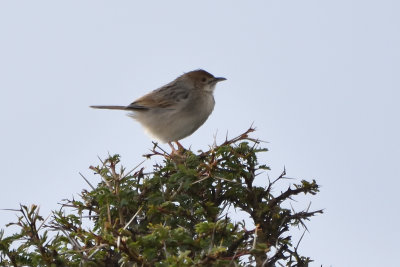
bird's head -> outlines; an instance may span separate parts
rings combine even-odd
[[[213,92],[217,83],[221,81],[227,80],[225,79],[227,78],[219,77],[215,77],[211,74],[206,71],[199,69],[200,70],[195,70],[184,74],[177,79],[181,79],[186,81],[185,82],[191,83],[193,87],[197,89],[202,90],[209,92]]]

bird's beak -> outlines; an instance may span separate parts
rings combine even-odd
[[[215,83],[222,81],[227,80],[226,78],[222,77],[215,77],[214,80]]]

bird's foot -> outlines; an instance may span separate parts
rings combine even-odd
[[[176,143],[178,147],[178,151],[180,151],[184,152],[186,149],[177,141],[174,142]]]
[[[171,142],[168,142],[168,144],[171,148],[172,149],[171,156],[175,156],[182,157],[184,156],[184,152],[187,150],[177,141],[174,142],[177,144],[178,149],[175,149],[175,148]]]

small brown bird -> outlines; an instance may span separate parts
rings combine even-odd
[[[129,111],[133,111],[129,116],[140,122],[147,132],[161,142],[168,143],[175,152],[171,142],[176,142],[179,148],[183,148],[178,141],[190,135],[198,129],[207,119],[213,110],[215,103],[213,92],[217,83],[226,79],[222,77],[215,77],[211,74],[201,69],[185,73],[166,85],[151,92],[143,96],[127,106],[91,106],[92,108],[103,109],[112,109]]]

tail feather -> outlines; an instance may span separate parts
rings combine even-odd
[[[129,109],[125,106],[110,106],[100,105],[96,105],[94,106],[90,106],[91,108],[100,109],[105,109],[120,110],[127,110]]]

